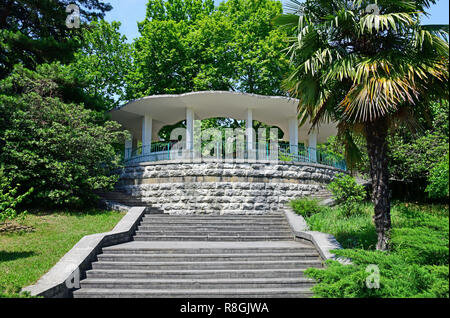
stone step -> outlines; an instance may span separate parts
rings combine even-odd
[[[133,240],[138,241],[217,241],[215,242],[222,241],[226,242],[235,241],[285,241],[294,240],[294,235],[272,236],[210,236],[205,235],[189,236],[184,236],[162,235],[137,235],[133,237]]]
[[[140,255],[167,254],[233,254],[260,253],[287,253],[310,252],[317,252],[314,247],[298,247],[292,248],[280,247],[272,248],[274,247],[263,248],[259,247],[237,248],[223,248],[219,247],[215,248],[154,248],[147,247],[135,248],[126,247],[120,248],[114,246],[110,247],[102,248],[104,254],[136,254]]]
[[[244,231],[264,230],[283,231],[290,231],[290,227],[287,225],[268,225],[262,226],[249,224],[245,225],[211,225],[207,224],[203,225],[195,225],[191,224],[187,225],[175,225],[171,224],[163,225],[140,225],[138,228],[139,231],[152,231],[169,232],[174,231],[176,232],[185,230],[194,231]]]
[[[202,220],[206,221],[231,220],[242,220],[247,221],[245,220],[270,221],[285,221],[284,215],[224,215],[211,215],[205,216],[193,215],[183,216],[172,216],[163,214],[159,216],[145,215],[144,220],[160,220],[171,221],[178,220],[198,221]]]
[[[90,270],[86,272],[87,278],[143,278],[148,279],[152,278],[165,279],[177,279],[184,278],[188,279],[201,278],[270,278],[295,278],[304,277],[304,269],[258,269],[236,270],[173,270],[108,270]]]
[[[312,267],[321,268],[323,263],[319,260],[301,260],[283,261],[277,260],[279,261],[230,261],[226,262],[220,261],[216,262],[212,261],[198,262],[133,262],[125,261],[121,262],[115,261],[111,262],[103,261],[94,262],[92,265],[92,269],[137,270],[178,270],[220,269],[234,270],[243,269],[302,269]]]
[[[193,288],[198,289],[229,289],[234,288],[238,289],[253,288],[293,288],[312,287],[314,281],[308,278],[264,278],[214,279],[93,279],[89,278],[81,281],[81,288],[116,289],[185,289]]]
[[[157,262],[191,262],[214,261],[248,261],[255,260],[259,261],[292,260],[319,260],[319,253],[312,253],[280,253],[264,254],[260,253],[256,254],[169,254],[147,255],[125,254],[102,254],[98,255],[98,260],[103,261],[115,261],[144,262],[148,261]]]
[[[289,224],[284,220],[270,220],[266,221],[262,220],[248,220],[250,219],[242,220],[233,220],[229,219],[219,220],[196,220],[192,219],[180,220],[175,219],[171,220],[149,220],[144,217],[141,221],[141,225],[156,225],[163,226],[170,225],[174,226],[178,225],[187,226],[191,225],[192,226],[244,226],[248,225],[253,226],[286,226]]]
[[[264,236],[274,237],[279,236],[290,235],[291,231],[287,229],[283,231],[264,230],[260,231],[253,230],[249,231],[226,231],[228,230],[220,231],[196,230],[172,231],[168,230],[160,231],[150,230],[152,231],[145,230],[141,230],[137,231],[136,236],[157,236],[161,235],[176,236],[182,237],[183,236],[206,236],[210,237],[225,236],[239,237]]]
[[[74,292],[74,297],[77,298],[308,298],[312,296],[312,291],[308,288],[264,288],[242,289],[211,289],[207,290],[201,289],[176,289],[172,290],[168,289],[164,290],[156,289],[84,289],[84,288]]]
[[[199,225],[222,226],[249,225],[258,226],[285,226],[287,225],[286,221],[276,221],[244,220],[240,221],[240,220],[197,220],[199,221],[189,219],[185,220],[173,220],[169,221],[161,220],[149,220],[144,218],[141,222],[141,225],[157,225],[164,226],[169,224],[172,225],[178,225],[182,226],[189,225]]]

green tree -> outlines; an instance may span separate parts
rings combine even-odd
[[[430,176],[430,171],[439,161],[443,159],[448,152],[449,146],[449,125],[448,121],[449,111],[449,103],[447,101],[440,103],[432,103],[429,114],[419,117],[420,126],[415,132],[411,132],[403,125],[393,135],[389,137],[390,159],[390,175],[395,179],[413,185],[413,189],[418,189],[417,194],[424,193]]]
[[[4,126],[0,131],[0,161],[4,163],[5,171],[12,184],[20,184],[28,188],[33,187],[34,191],[29,197],[35,206],[60,206],[79,207],[96,203],[93,191],[101,189],[110,189],[118,179],[117,175],[111,172],[120,167],[120,159],[113,145],[124,142],[127,133],[120,130],[120,125],[114,122],[104,120],[104,114],[85,109],[84,105],[72,103],[65,94],[65,84],[74,82],[73,75],[69,69],[58,64],[45,64],[37,67],[36,71],[29,70],[20,65],[15,68],[11,75],[0,82],[0,117]]]
[[[90,25],[83,28],[82,33],[77,39],[81,44],[81,48],[74,54],[74,60],[70,65],[76,77],[83,80],[86,94],[94,98],[102,98],[104,101],[104,109],[109,110],[117,106],[125,101],[125,77],[130,72],[132,63],[131,50],[131,45],[126,42],[127,38],[119,33],[120,23],[116,22],[109,23],[103,20],[92,22]]]
[[[232,71],[232,90],[265,95],[286,95],[281,86],[282,81],[289,71],[289,62],[285,55],[282,51],[285,45],[286,33],[282,30],[275,28],[272,22],[273,18],[282,13],[282,5],[280,1],[266,0],[230,0],[220,3],[217,15],[222,17],[232,29],[232,38],[228,46],[232,51],[230,63]]]
[[[431,198],[442,198],[449,199],[449,152],[442,158],[439,161],[433,168],[430,173],[429,180],[429,184],[426,189],[426,190]]]
[[[71,35],[76,34],[79,30],[66,28],[66,20],[69,14],[65,11],[69,4],[76,4],[80,9],[80,19],[83,24],[97,18],[103,18],[105,13],[113,7],[98,0],[0,0],[0,79],[5,78],[12,70],[15,64],[21,63],[29,68],[33,68],[38,64],[55,61],[67,62],[71,60],[78,45]]]
[[[299,117],[302,124],[309,119],[315,127],[328,120],[338,122],[340,133],[359,132],[366,138],[373,192],[372,197],[374,204],[374,221],[378,236],[377,250],[387,250],[391,226],[389,188],[388,141],[389,129],[399,122],[413,123],[418,110],[429,107],[429,101],[448,97],[448,44],[441,35],[448,35],[448,27],[421,25],[420,18],[434,1],[421,0],[413,1],[379,1],[377,7],[369,6],[372,2],[362,0],[348,1],[310,0],[300,3],[294,0],[292,4],[293,13],[279,17],[277,22],[290,31],[293,40],[289,50],[295,70],[286,80],[286,85],[292,95],[299,98]]]
[[[192,0],[188,1],[174,0],[167,1],[157,0],[149,0],[147,7],[147,15],[145,20],[138,25],[142,36],[136,40],[133,57],[134,67],[127,78],[128,92],[127,99],[133,99],[149,95],[181,93],[203,90],[218,90],[237,91],[267,95],[282,94],[281,81],[289,69],[289,61],[282,51],[285,32],[275,28],[270,21],[282,11],[280,2],[271,0],[230,0],[223,2],[215,9],[212,0]]]

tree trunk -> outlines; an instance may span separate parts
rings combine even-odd
[[[390,205],[389,180],[388,161],[388,147],[387,143],[388,127],[388,123],[386,119],[380,119],[366,124],[365,129],[370,167],[370,173],[372,181],[372,200],[374,204],[374,221],[378,238],[377,246],[377,250],[387,250],[389,246],[389,233],[391,228]]]

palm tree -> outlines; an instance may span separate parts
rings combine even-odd
[[[349,0],[307,0],[301,3],[296,0],[291,0],[287,13],[277,18],[274,22],[290,30],[292,35],[287,49],[295,69],[284,82],[291,95],[299,99],[298,111],[301,125],[309,120],[314,128],[325,122],[338,122],[339,136],[344,136],[348,158],[352,153],[352,136],[358,134],[366,137],[372,185],[372,200],[374,204],[374,221],[378,237],[377,250],[388,250],[389,232],[391,228],[387,137],[391,128],[402,121],[414,128],[416,115],[425,109],[431,100],[448,98],[448,26],[430,25],[421,25],[421,18],[435,0],[381,0],[377,1]]]

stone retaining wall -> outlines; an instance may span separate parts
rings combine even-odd
[[[271,162],[259,162],[255,163],[241,162],[222,162],[160,161],[162,162],[144,163],[129,166],[123,170],[119,184],[118,189],[166,213],[173,214],[193,214],[210,213],[233,214],[256,214],[271,213],[283,210],[287,202],[295,198],[318,195],[324,192],[327,185],[336,174],[344,171],[331,167],[311,163]]]

